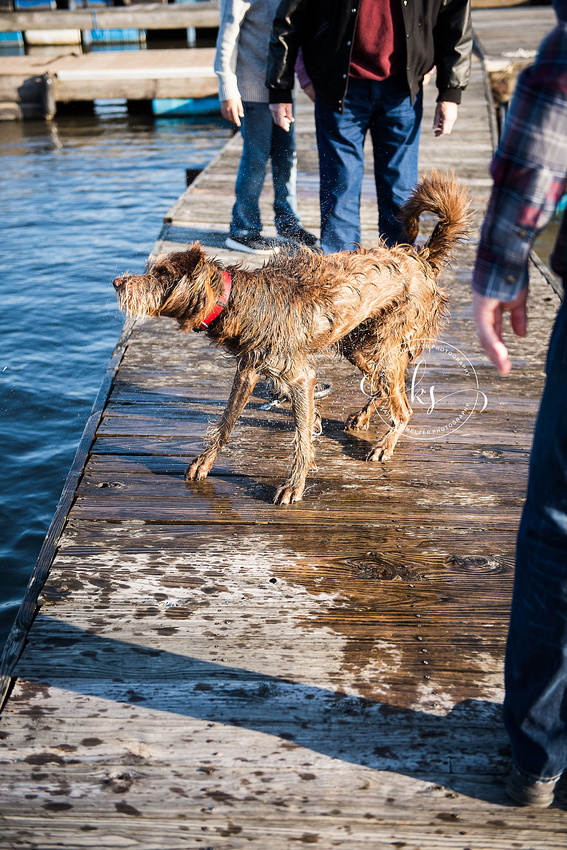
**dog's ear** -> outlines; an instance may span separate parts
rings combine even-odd
[[[206,262],[206,255],[199,243],[194,243],[185,250],[162,254],[157,257],[151,270],[159,272],[163,271],[167,274],[177,279],[184,277],[192,277],[197,269]]]
[[[194,242],[184,252],[180,252],[179,257],[182,262],[183,269],[185,274],[192,275],[198,267],[206,262],[206,255],[199,242]]]
[[[196,318],[214,299],[211,278],[211,269],[205,262],[196,266],[191,274],[187,274],[179,283],[176,289],[177,301],[176,317],[182,331],[186,332],[195,328]]]
[[[189,274],[201,263],[205,261],[206,256],[199,242],[194,242],[185,251],[167,252],[161,252],[156,255],[151,254],[148,259],[146,266],[146,273],[161,265],[165,265],[173,267],[176,273]]]
[[[214,295],[211,282],[211,274],[213,270],[198,242],[194,244],[184,251],[168,254],[161,263],[162,267],[155,273],[166,272],[173,286],[161,308],[160,313],[177,319],[182,329],[186,331],[194,327],[198,316],[214,299]]]
[[[163,262],[167,258],[168,254],[166,252],[162,252],[156,255],[152,254],[149,255],[148,260],[146,264],[146,273],[150,272],[156,264]]]

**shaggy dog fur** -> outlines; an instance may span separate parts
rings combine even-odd
[[[425,246],[404,245],[347,251],[325,256],[307,249],[279,252],[260,269],[246,270],[237,265],[225,267],[205,254],[197,242],[185,250],[160,257],[148,274],[119,276],[114,282],[121,308],[128,314],[175,317],[183,331],[197,330],[222,297],[224,276],[229,272],[233,286],[226,306],[204,331],[212,341],[236,356],[237,368],[227,407],[209,436],[207,448],[187,468],[186,481],[206,478],[261,374],[290,396],[295,423],[293,462],[288,480],[275,491],[275,504],[287,504],[301,500],[308,471],[314,464],[313,433],[318,423],[313,394],[316,378],[310,355],[333,349],[358,367],[367,377],[373,392],[367,404],[347,419],[346,429],[368,429],[371,416],[381,403],[388,408],[393,425],[372,448],[366,459],[374,461],[388,460],[412,413],[404,390],[407,365],[437,338],[448,300],[437,280],[456,243],[464,236],[468,222],[468,202],[463,191],[453,179],[434,175],[423,178],[400,214],[412,244],[417,236],[420,215],[428,211],[439,219]]]

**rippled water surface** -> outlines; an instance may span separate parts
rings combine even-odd
[[[162,119],[155,121],[130,117],[120,104],[100,104],[94,117],[58,119],[52,122],[0,122],[0,210],[2,226],[0,245],[0,564],[0,647],[8,633],[56,506],[77,445],[123,323],[110,282],[119,272],[140,270],[160,231],[163,216],[185,188],[185,169],[205,166],[230,135],[224,124]]]

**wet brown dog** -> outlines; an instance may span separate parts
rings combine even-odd
[[[274,503],[287,504],[301,500],[309,467],[314,466],[313,432],[318,419],[314,404],[315,371],[310,358],[314,353],[333,350],[343,355],[367,376],[373,393],[367,404],[346,421],[346,429],[368,429],[370,417],[381,403],[387,406],[393,425],[368,454],[367,460],[388,460],[412,413],[405,392],[405,368],[437,338],[448,299],[437,278],[459,239],[464,236],[468,222],[468,201],[455,180],[434,174],[422,180],[400,214],[412,244],[417,236],[420,215],[426,211],[436,215],[439,220],[425,246],[378,247],[326,255],[308,250],[282,251],[258,270],[246,270],[237,265],[226,267],[206,256],[197,242],[184,251],[158,258],[150,273],[137,276],[125,275],[114,280],[121,308],[128,314],[175,317],[184,331],[203,329],[214,343],[225,348],[237,358],[237,369],[227,407],[208,438],[208,446],[187,469],[186,480],[203,479],[208,474],[252,392],[260,375],[264,375],[290,396],[295,422],[293,461],[289,478],[275,493]]]

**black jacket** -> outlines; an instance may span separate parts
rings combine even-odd
[[[337,112],[342,112],[347,88],[352,44],[360,0],[281,0],[273,25],[269,48],[266,84],[270,90],[270,103],[291,102],[297,53],[302,48],[304,64],[318,95]],[[462,91],[469,81],[472,47],[471,0],[396,0],[401,3],[406,33],[407,52],[406,73],[412,101],[418,93],[424,76],[435,65],[437,69],[438,100],[460,103]]]

